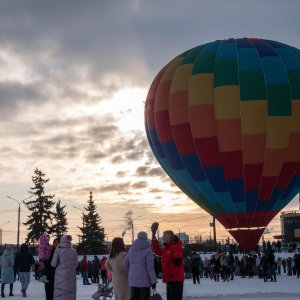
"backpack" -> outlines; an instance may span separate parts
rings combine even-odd
[[[3,256],[1,262],[1,266],[4,267],[8,267],[9,265],[9,260],[7,256]]]

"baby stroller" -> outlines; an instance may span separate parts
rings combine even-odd
[[[95,292],[92,296],[93,299],[98,300],[112,299],[114,293],[113,290],[113,286],[111,281],[106,284],[98,284],[98,288],[97,292]]]

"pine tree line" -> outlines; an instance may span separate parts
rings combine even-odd
[[[65,210],[66,205],[62,206],[60,199],[55,205],[55,201],[53,199],[56,195],[45,195],[45,184],[51,179],[45,179],[46,174],[37,168],[34,171],[35,175],[31,177],[34,185],[28,193],[32,195],[33,200],[24,201],[25,205],[31,213],[23,224],[27,226],[28,234],[26,239],[26,243],[37,244],[41,235],[45,233],[54,236],[55,238],[59,238],[68,232],[67,212]],[[91,191],[87,202],[88,206],[84,208],[82,219],[83,223],[83,227],[78,227],[82,233],[79,236],[81,240],[77,247],[78,254],[98,254],[105,253],[106,249],[104,243],[105,236],[104,232],[104,228],[100,225],[102,221],[96,210],[97,210]],[[56,210],[52,211],[54,205]]]

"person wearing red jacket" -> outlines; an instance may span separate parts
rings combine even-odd
[[[88,278],[88,266],[87,257],[88,256],[84,255],[82,260],[81,261],[81,267],[83,275],[83,285],[90,285]]]
[[[156,227],[152,225],[151,229],[153,234],[152,237],[152,247],[155,254],[162,257],[162,278],[164,283],[166,283],[166,288],[167,300],[182,300],[183,291],[184,273],[183,258],[182,245],[182,241],[170,230],[163,232],[163,239],[165,247],[161,248],[158,241],[155,236],[157,228],[158,223],[153,223],[157,225]]]
[[[100,261],[101,268],[100,266],[101,274],[102,283],[104,284],[107,284],[107,269],[105,265],[106,261],[107,261],[107,257],[105,256],[104,255]]]

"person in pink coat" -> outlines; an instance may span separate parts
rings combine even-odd
[[[52,267],[56,267],[54,283],[54,300],[76,300],[76,268],[78,264],[78,259],[76,251],[71,247],[72,236],[68,235],[65,235],[61,238],[59,247],[55,250],[52,261],[51,263]]]
[[[40,242],[38,247],[39,257],[39,265],[41,270],[39,282],[46,283],[50,281],[47,278],[47,276],[51,268],[46,266],[49,261],[49,260],[51,253],[52,247],[49,242],[50,238],[49,235],[45,234],[44,234],[40,236],[39,241]]]

